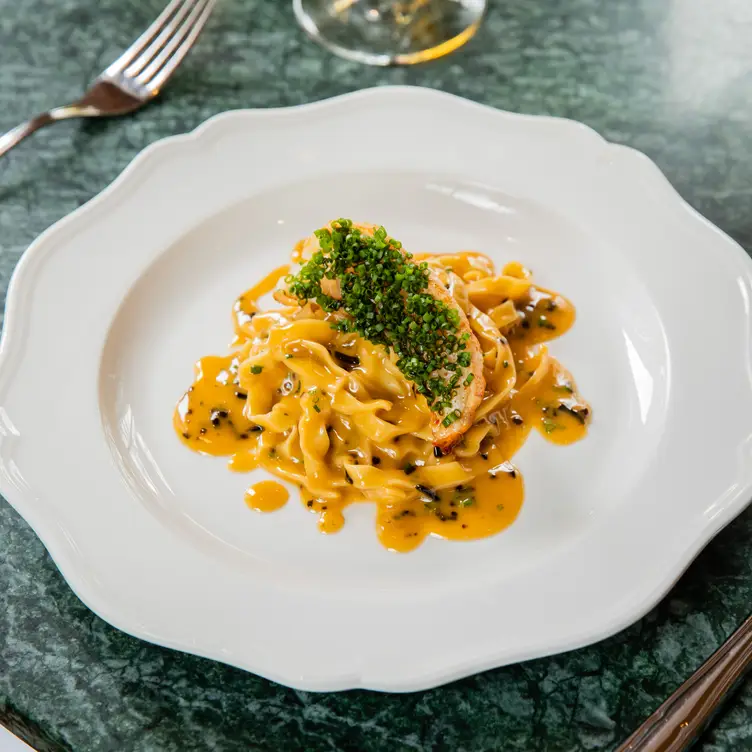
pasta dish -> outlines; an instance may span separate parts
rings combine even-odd
[[[395,551],[411,551],[430,534],[453,540],[477,539],[501,531],[516,518],[523,501],[523,478],[511,460],[533,429],[555,444],[567,444],[582,438],[592,415],[569,372],[549,354],[544,343],[565,333],[576,319],[573,304],[557,293],[534,285],[530,271],[513,261],[497,273],[490,258],[477,252],[460,252],[446,255],[410,254],[381,227],[342,220],[334,221],[296,245],[289,266],[280,267],[237,300],[233,310],[235,336],[229,355],[203,357],[196,366],[196,379],[177,405],[173,423],[184,444],[201,453],[230,457],[230,469],[243,472],[259,467],[299,488],[304,506],[318,516],[321,532],[332,533],[343,527],[347,505],[369,501],[376,505],[376,528],[381,543]],[[288,500],[285,487],[271,480],[250,487],[245,501],[260,512],[277,509]],[[258,300],[271,293],[279,306],[263,311]]]

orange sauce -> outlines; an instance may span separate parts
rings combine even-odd
[[[378,470],[399,471],[415,483],[417,495],[406,502],[377,502],[376,524],[379,540],[390,550],[405,552],[416,548],[429,534],[451,540],[473,540],[496,534],[513,523],[523,505],[524,491],[523,477],[511,461],[533,428],[553,444],[569,444],[585,436],[591,408],[579,398],[572,376],[553,358],[541,377],[533,377],[542,358],[549,358],[541,344],[564,334],[573,325],[576,313],[571,303],[559,295],[534,287],[520,306],[520,320],[507,337],[511,356],[508,366],[516,376],[516,389],[493,417],[501,429],[497,437],[486,436],[477,455],[467,457],[452,454],[435,460],[431,443],[406,434],[383,446],[361,451],[357,426],[332,409],[330,395],[304,392],[276,398],[276,404],[292,404],[293,400],[315,400],[319,409],[315,416],[331,448],[352,453],[354,464],[378,466]],[[242,473],[261,466],[280,478],[291,478],[300,471],[305,458],[283,458],[267,433],[249,420],[245,413],[247,393],[240,385],[236,355],[203,357],[196,365],[196,378],[175,409],[174,426],[182,441],[195,452],[230,457],[229,468]],[[343,527],[346,506],[365,501],[361,491],[341,482],[341,468],[331,472],[332,485],[340,484],[330,498],[316,498],[301,488],[303,506],[316,515],[321,533],[335,533]],[[239,298],[232,309],[236,336],[232,346],[239,347],[251,337],[249,323],[258,311],[256,299],[269,292],[289,270],[284,265]],[[421,486],[422,466],[459,462],[470,480],[450,488],[437,491]],[[248,506],[258,511],[278,510],[287,500],[287,491],[277,483],[268,480],[252,487],[245,496]],[[465,253],[448,256],[455,270],[469,280],[485,275],[489,260],[480,254]],[[397,400],[383,416],[395,423],[412,421],[415,399]],[[277,394],[284,374],[269,368],[258,375],[258,388]],[[331,345],[341,351],[353,346],[353,336],[331,332]],[[520,278],[529,273],[517,264],[509,264],[504,271]],[[292,344],[288,358],[297,352]]]
[[[270,512],[278,510],[286,504],[289,498],[289,494],[286,488],[282,485],[274,481],[262,481],[255,484],[248,489],[245,494],[245,501],[248,507],[256,511],[263,512]]]

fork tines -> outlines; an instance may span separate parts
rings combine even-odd
[[[172,0],[156,20],[126,51],[105,70],[103,77],[116,80],[125,79],[133,86],[142,87],[149,90],[153,94],[162,87],[175,70],[195,41],[214,7],[217,0]]]

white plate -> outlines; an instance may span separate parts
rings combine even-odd
[[[507,114],[427,89],[381,88],[292,109],[225,113],[188,135],[170,138],[147,149],[109,189],[48,231],[27,251],[12,280],[0,360],[1,491],[39,534],[74,591],[99,615],[122,630],[159,644],[221,660],[297,688],[325,691],[355,687],[402,691],[427,688],[483,669],[585,645],[623,628],[654,605],[708,540],[744,508],[750,496],[752,401],[750,374],[750,260],[736,244],[688,208],[647,158],[570,121]],[[354,510],[342,533],[325,538],[297,502],[270,516],[251,513],[241,499],[249,479],[185,449],[172,433],[171,412],[199,355],[225,352],[230,333],[229,309],[235,296],[285,259],[295,240],[337,215],[382,223],[410,249],[444,252],[467,247],[530,265],[540,281],[570,296],[579,311],[575,328],[551,348],[573,372],[596,417],[585,441],[565,449],[531,438],[517,459],[526,479],[526,500],[516,524],[500,535],[472,544],[431,539],[411,555],[394,555],[379,547],[369,506]]]

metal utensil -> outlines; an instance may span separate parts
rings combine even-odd
[[[711,657],[682,685],[618,748],[617,752],[681,752],[687,749],[700,733],[724,700],[741,679],[752,664],[752,614]]]
[[[0,157],[6,153],[26,137],[42,127],[68,118],[113,116],[127,114],[140,108],[157,96],[195,42],[215,5],[217,0],[172,0],[150,27],[118,58],[97,77],[81,99],[68,105],[52,109],[18,126],[0,137]]]

